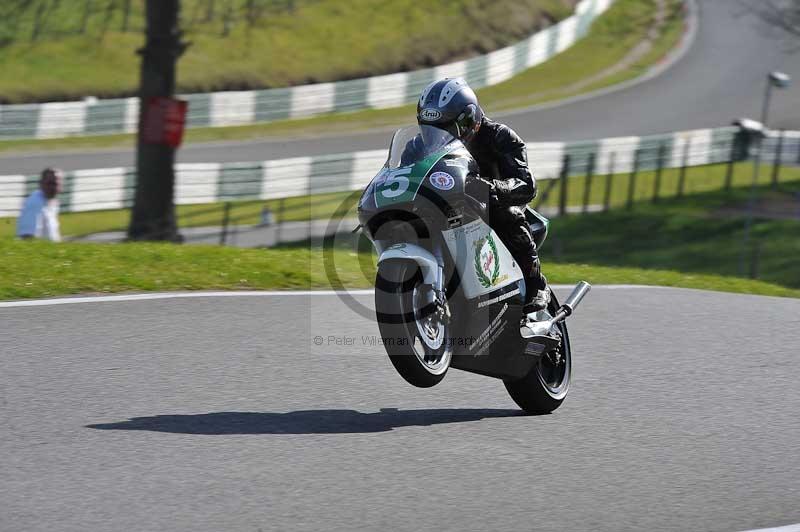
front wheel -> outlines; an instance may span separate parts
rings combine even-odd
[[[523,379],[511,381],[504,381],[507,391],[518,406],[527,413],[533,415],[550,413],[559,407],[563,402],[567,394],[571,379],[571,350],[566,323],[562,321],[557,325],[561,336],[561,345],[555,350],[542,356],[540,360]],[[553,294],[548,310],[552,317],[557,312],[559,305]]]
[[[448,321],[443,310],[436,305],[431,305],[428,291],[432,288],[422,284],[422,278],[417,265],[409,261],[387,261],[379,264],[376,279],[375,302],[378,325],[384,346],[394,367],[407,382],[418,387],[432,387],[443,379],[450,365],[453,346],[451,341]]]

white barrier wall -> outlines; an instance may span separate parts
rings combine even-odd
[[[176,204],[197,204],[231,200],[284,198],[319,193],[362,189],[381,168],[387,156],[386,150],[372,150],[344,154],[237,163],[193,163],[176,165]],[[568,155],[570,175],[583,175],[594,156],[594,174],[629,173],[635,166],[640,170],[654,169],[660,157],[664,167],[680,167],[685,159],[689,167],[729,161],[737,128],[728,127],[716,129],[703,129],[643,137],[622,137],[570,143],[556,142],[528,143],[528,152],[530,165],[537,180],[553,179],[560,175]],[[135,181],[135,170],[131,168],[107,168],[67,172],[64,192],[61,197],[62,212],[127,208],[132,204]],[[16,216],[26,196],[37,188],[38,176],[0,176],[0,217]],[[773,133],[765,140],[763,158],[766,163],[774,161],[780,150],[780,160],[785,164],[800,164],[800,132],[788,131],[781,134]]]
[[[215,127],[239,125],[293,118],[303,118],[332,112],[395,107],[416,101],[423,88],[433,80],[443,77],[463,76],[475,88],[498,84],[523,71],[547,60],[571,46],[588,32],[592,22],[611,6],[612,0],[581,0],[572,16],[516,44],[482,56],[422,70],[339,82],[253,91],[238,91],[183,95],[189,103],[187,127]],[[138,118],[139,103],[137,98],[125,98],[19,105],[0,105],[0,139],[53,138],[74,135],[95,135],[134,132]]]

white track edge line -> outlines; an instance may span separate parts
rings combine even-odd
[[[800,532],[800,523],[794,524],[783,526],[770,528],[756,529],[745,531],[743,532]]]
[[[9,308],[91,303],[139,301],[173,299],[243,297],[287,297],[310,296],[333,296],[341,294],[356,295],[370,295],[375,292],[371,289],[362,289],[358,290],[339,291],[327,290],[277,291],[224,291],[206,292],[202,291],[190,292],[162,292],[138,294],[125,294],[94,296],[83,296],[47,299],[36,299],[0,302],[0,308]],[[672,289],[676,287],[669,287],[642,285],[626,285],[601,285],[593,286],[594,289]],[[556,289],[569,289],[574,285],[550,285]]]

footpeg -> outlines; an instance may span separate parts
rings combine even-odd
[[[547,353],[559,347],[562,341],[559,338],[552,335],[532,335],[524,338],[528,341],[528,347],[526,347],[525,353],[531,355],[540,356],[545,353]]]
[[[559,323],[571,315],[591,288],[590,284],[584,281],[580,281],[565,302],[559,309],[553,318],[539,321],[528,320],[523,323],[520,328],[520,333],[523,338],[535,340],[537,338],[541,338],[543,342],[536,342],[541,343],[553,338],[553,328]]]

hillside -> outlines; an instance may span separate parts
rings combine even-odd
[[[516,41],[541,28],[569,15],[577,0],[323,0],[183,0],[182,22],[187,40],[192,43],[179,65],[179,91],[188,92],[279,87],[308,83],[333,81],[421,68],[493,50]],[[89,95],[108,97],[134,94],[137,85],[139,57],[134,53],[142,44],[144,0],[2,0],[0,10],[0,102],[7,103],[74,99]]]

